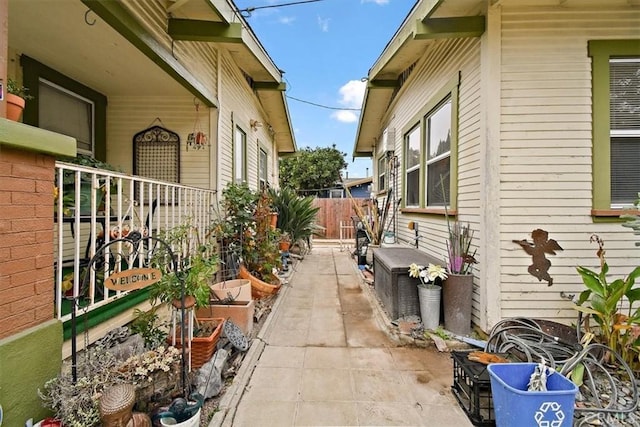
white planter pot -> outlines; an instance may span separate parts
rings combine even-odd
[[[170,417],[161,418],[160,421],[161,426],[185,427],[199,427],[200,421],[201,409],[199,409],[195,416],[181,423],[177,423],[175,419]]]

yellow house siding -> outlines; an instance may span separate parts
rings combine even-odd
[[[633,247],[633,234],[619,224],[594,223],[591,214],[592,168],[591,63],[587,53],[587,41],[595,39],[639,38],[640,9],[630,7],[608,7],[605,2],[586,10],[569,7],[518,8],[515,2],[508,2],[501,8],[501,130],[500,163],[501,249],[500,254],[501,276],[501,317],[526,316],[551,318],[568,323],[576,320],[576,313],[568,302],[560,299],[560,292],[576,294],[585,289],[575,269],[576,265],[597,266],[596,246],[589,243],[590,234],[597,233],[604,239],[608,259],[613,275],[626,275],[637,262],[637,249]],[[530,232],[541,227],[565,249],[547,257],[553,264],[549,271],[554,280],[553,286],[540,282],[526,271],[532,260],[513,240],[531,239]]]

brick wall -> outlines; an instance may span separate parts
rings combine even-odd
[[[55,162],[53,157],[43,154],[0,146],[0,326],[0,339],[54,318],[53,246],[53,183]]]

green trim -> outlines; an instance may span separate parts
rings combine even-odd
[[[199,20],[169,18],[168,23],[168,34],[175,40],[197,41],[208,42],[233,43],[242,43],[242,27],[240,23],[227,23]]]
[[[399,84],[398,85],[398,80],[388,80],[374,79],[376,80],[369,81],[367,84],[367,89],[394,89],[398,88]]]
[[[200,99],[209,107],[218,107],[215,95],[175,58],[172,53],[159,43],[150,32],[145,29],[137,19],[130,14],[119,0],[82,0],[83,3],[136,47],[141,52],[154,62],[169,75],[195,96]]]
[[[52,415],[49,410],[42,405],[42,401],[38,395],[37,390],[42,389],[45,383],[59,374],[62,364],[62,323],[57,320],[50,320],[0,340],[0,402],[4,411],[4,425],[11,426],[24,426],[27,419],[39,420]]]
[[[254,81],[252,85],[253,89],[257,91],[277,91],[284,92],[287,88],[286,83],[282,82],[262,82]]]
[[[130,293],[123,297],[89,312],[81,314],[83,310],[78,308],[76,322],[77,334],[83,333],[87,327],[90,329],[143,302],[149,298],[150,287]],[[63,337],[65,341],[71,338],[71,319],[63,323]]]
[[[424,118],[446,98],[450,96],[451,100],[451,143],[450,166],[450,194],[449,209],[453,210],[457,210],[458,182],[458,129],[459,87],[461,79],[461,72],[457,72],[454,76],[429,99],[422,109],[413,116],[402,129],[403,141],[403,149],[402,168],[403,172],[402,187],[402,194],[405,195],[406,185],[406,136],[419,122],[421,126],[421,166],[419,207],[425,207],[425,202],[426,194],[424,190],[425,186],[425,176],[424,172],[425,160],[426,136],[426,122]],[[403,196],[402,207],[406,207],[406,197]]]
[[[0,119],[0,145],[5,145],[22,149],[50,154],[54,156],[76,156],[76,140],[71,137],[46,130],[1,118]]]
[[[449,38],[480,37],[485,31],[485,16],[469,16],[466,17],[430,18],[416,21],[416,25],[413,36],[414,40]]]
[[[44,79],[92,101],[94,105],[94,136],[93,153],[94,157],[102,161],[106,161],[106,121],[107,97],[101,93],[69,77],[26,55],[21,55],[20,62],[23,68],[23,77],[25,86],[29,87],[29,92],[34,98],[27,101],[24,112],[23,121],[28,124],[39,127],[39,109],[38,104],[40,79]],[[75,157],[77,150],[71,155]]]
[[[594,209],[611,209],[611,186],[610,179],[611,175],[610,160],[610,90],[609,61],[611,57],[640,56],[640,40],[590,40],[588,44],[588,52],[592,60],[592,92],[593,104],[592,135],[593,139],[592,158],[593,190],[593,199],[592,204]]]

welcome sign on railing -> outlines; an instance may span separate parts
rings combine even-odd
[[[108,289],[116,291],[125,291],[141,289],[145,287],[158,282],[162,278],[162,273],[159,269],[151,268],[137,268],[118,272],[117,272],[107,277],[104,284]]]

